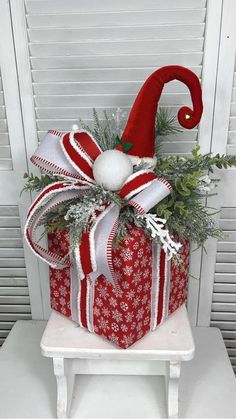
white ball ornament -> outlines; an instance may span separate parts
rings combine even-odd
[[[133,172],[133,166],[128,156],[122,152],[117,150],[108,150],[101,153],[97,158],[94,163],[93,168],[93,173],[95,181],[101,186],[110,191],[116,191],[120,190],[123,185],[125,181]]]

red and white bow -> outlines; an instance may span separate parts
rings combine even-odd
[[[63,268],[71,265],[70,259],[49,251],[38,244],[36,235],[37,229],[41,224],[47,213],[62,203],[75,198],[80,198],[91,186],[96,184],[93,175],[93,162],[103,152],[89,133],[85,131],[74,131],[64,134],[58,131],[49,131],[30,160],[43,171],[50,174],[62,175],[65,179],[64,181],[52,183],[44,189],[30,207],[25,228],[25,236],[28,243],[35,254],[54,268]],[[112,245],[119,223],[119,207],[113,203],[104,203],[105,210],[97,211],[96,219],[82,236],[81,242],[74,253],[80,279],[89,274],[94,279],[103,273],[110,282],[114,282],[114,274],[112,260]],[[127,201],[127,205],[133,206],[140,215],[144,215],[155,205],[167,196],[172,190],[171,186],[164,178],[158,178],[152,170],[141,170],[128,177],[118,194]]]

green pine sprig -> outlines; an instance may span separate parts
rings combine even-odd
[[[27,179],[26,183],[23,188],[21,192],[21,194],[24,192],[38,192],[42,191],[45,187],[52,183],[63,180],[62,176],[52,175],[45,174],[47,175],[41,175],[40,177],[36,176],[35,177],[33,173],[29,173],[25,172],[23,176],[24,179]]]

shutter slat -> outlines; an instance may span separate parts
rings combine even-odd
[[[5,248],[1,248],[0,246],[0,259],[3,258],[24,258],[24,253],[23,248]]]
[[[25,287],[28,285],[26,277],[0,277],[0,286],[3,287],[8,286],[13,288],[13,291],[15,287]]]
[[[27,314],[31,312],[30,305],[18,304],[3,304],[5,305],[0,305],[0,313],[11,313],[9,314],[17,313],[21,313],[22,315]]]
[[[72,42],[64,43],[66,42],[52,43],[29,43],[29,47],[32,57],[42,57],[65,56],[67,55],[72,56],[87,56],[89,50],[89,55],[95,56],[112,55],[138,54],[140,50],[145,49],[147,54],[152,54],[154,50],[156,54],[167,53],[197,52],[203,48],[203,38],[196,39],[174,39],[170,41],[168,40],[155,40],[151,39],[145,40],[140,39],[131,41],[116,41],[112,40],[104,42],[98,40],[94,41]]]
[[[217,250],[220,252],[236,252],[236,242],[224,241],[226,242],[218,242],[217,246]]]
[[[213,313],[216,312],[229,312],[229,313],[233,312],[234,314],[234,311],[236,316],[236,303],[233,303],[225,301],[223,302],[213,302],[212,305],[212,309]]]
[[[110,81],[112,82],[105,81],[97,82],[61,82],[39,83],[33,83],[33,89],[35,94],[44,95],[58,95],[63,94],[61,95],[91,94],[106,94],[108,93],[116,95],[123,94],[136,94],[141,87],[143,82],[141,81]],[[183,93],[188,94],[188,90],[186,86],[181,83],[177,82],[169,82],[164,88],[163,92],[168,93]]]
[[[67,56],[49,57],[32,57],[31,60],[32,68],[37,70],[42,69],[49,69],[82,68],[84,69],[91,68],[112,67],[110,68],[139,67],[155,67],[155,65],[162,66],[169,65],[170,62],[175,62],[176,65],[191,66],[198,66],[202,64],[203,54],[202,52],[195,52],[189,53],[185,52],[185,53],[147,54],[138,54],[115,55],[111,56],[109,55],[97,56],[91,55],[76,57]]]
[[[12,257],[10,258],[0,258],[0,269],[3,268],[11,269],[14,268],[23,268],[25,267],[25,263],[24,258],[20,258]]]
[[[30,306],[30,301],[29,296],[11,295],[1,295],[0,293],[0,306],[1,304],[6,305],[8,304],[25,305],[23,306],[25,309],[26,305],[25,307],[26,303],[28,306],[26,307]],[[1,312],[1,307],[0,310]],[[0,326],[1,328],[1,324]]]
[[[224,296],[224,293],[235,293],[236,296],[236,283],[215,283],[214,286],[214,292],[217,293],[223,293]],[[222,297],[223,299],[223,296]]]
[[[10,228],[0,227],[0,239],[7,238],[21,238],[22,236],[21,229],[19,228]]]
[[[20,238],[1,238],[1,232],[0,234],[0,249],[1,247],[8,248],[21,248],[23,246],[22,239]]]
[[[211,322],[211,326],[221,329],[221,331],[227,330],[230,331],[236,331],[236,324],[235,320],[231,321],[218,319],[213,320],[212,318]]]
[[[0,313],[0,324],[2,328],[2,321],[5,322],[14,322],[18,320],[30,320],[32,317],[30,313]]]
[[[0,207],[0,214],[1,218],[3,216],[14,217],[18,216],[19,218],[19,210],[17,206],[9,205],[3,205],[1,206]]]
[[[15,267],[5,267],[1,268],[0,266],[0,277],[12,276],[17,277],[26,277],[26,269],[21,267],[13,268]]]
[[[95,11],[100,12],[110,11],[111,9],[109,0],[100,0],[99,3],[95,0],[90,0],[89,4],[86,0],[80,0],[80,3],[76,0],[67,0],[66,4],[63,0],[57,0],[57,6],[55,9],[55,1],[51,0],[36,0],[26,0],[25,3],[27,13],[37,13],[41,14],[42,12],[55,14],[62,13],[67,13],[69,9],[71,13],[82,12],[82,11],[91,12]],[[125,0],[121,0],[118,2],[113,4],[112,9],[114,11],[126,10],[133,11],[138,9],[143,10],[152,10],[154,9],[163,10],[163,0],[153,0],[145,3],[145,8],[142,0],[131,0],[127,3]],[[206,6],[206,0],[191,0],[191,3],[187,0],[178,0],[178,2],[174,2],[171,0],[166,0],[164,6],[165,9],[173,10],[184,9],[184,8],[193,10],[197,8],[202,8]]]
[[[234,219],[220,219],[220,223],[219,224],[221,228],[227,232],[227,231],[231,231],[236,229],[236,220]]]
[[[103,95],[75,95],[71,96],[67,95],[63,96],[59,95],[45,95],[35,96],[35,102],[36,106],[55,107],[57,106],[62,107],[87,107],[91,109],[98,106],[109,107],[117,108],[115,107],[130,107],[135,99],[134,95],[124,93],[120,95],[113,95],[109,94]],[[171,105],[190,105],[191,100],[188,94],[166,94],[162,96],[161,104],[170,106]],[[43,123],[38,123],[42,130]],[[61,125],[67,122],[62,120]],[[60,121],[55,121],[55,123],[60,123]]]
[[[73,121],[79,117],[85,122],[91,125],[94,122],[91,120],[92,114],[91,108],[65,107],[36,107],[36,115],[38,121],[48,121],[48,125],[54,123],[55,118],[58,121],[62,120],[66,118],[66,122]],[[197,130],[184,131],[180,137],[175,135],[166,137],[167,140],[172,140],[184,141],[192,138],[195,139],[197,138]],[[108,114],[114,113],[115,107],[105,107],[100,106],[96,108],[97,112],[100,117],[100,121],[104,119],[103,111],[106,110]],[[164,108],[168,107],[168,111],[174,115],[178,115],[177,114],[181,105],[173,105],[169,106],[161,106]],[[123,106],[119,108],[121,108],[123,112],[126,112],[128,117],[129,107]]]
[[[228,348],[227,351],[229,356],[232,357],[230,356],[235,357],[236,357],[236,348],[234,349],[235,348],[230,349],[232,348]]]
[[[223,338],[228,339],[236,339],[236,329],[235,331],[227,330],[226,331],[222,331],[222,334]]]
[[[221,273],[216,273],[214,279],[215,283],[221,282],[219,283],[235,283],[235,274],[225,273],[227,272],[223,273],[225,272]]]
[[[22,286],[16,287],[18,286],[0,286],[0,296],[28,296],[29,294],[29,292],[28,287]]]
[[[221,207],[221,219],[232,219],[236,218],[236,208],[232,207]]]
[[[228,252],[219,252],[218,250],[216,257],[216,262],[229,263],[236,263],[236,253],[234,251]]]
[[[20,221],[19,217],[9,216],[1,216],[0,214],[0,227],[20,227]],[[1,153],[1,149],[0,147],[0,151]]]
[[[8,336],[9,332],[9,330],[0,330],[0,338],[6,338]]]
[[[236,273],[236,263],[216,263],[216,273],[222,272],[227,273]]]
[[[145,63],[145,69],[140,66],[136,68],[129,68],[127,65],[127,68],[121,68],[119,64],[117,68],[89,68],[83,69],[79,68],[75,69],[69,67],[62,69],[33,70],[32,71],[32,77],[34,84],[34,89],[36,89],[37,83],[48,83],[65,82],[66,85],[72,82],[77,83],[92,82],[95,84],[103,82],[128,82],[127,84],[136,82],[134,80],[141,81],[147,78],[150,74],[158,68],[156,65],[149,67]],[[196,66],[190,65],[190,69],[196,73],[200,78],[201,74],[201,66]]]
[[[225,344],[227,348],[236,348],[236,340],[232,339],[224,339]]]
[[[138,24],[145,25],[168,25],[172,24],[191,25],[199,24],[204,22],[206,12],[205,8],[200,8],[193,10],[195,11],[185,9],[172,11],[165,7],[165,10],[155,10],[155,5],[151,11],[144,10],[142,5],[141,10],[127,11],[126,7],[121,11],[115,12],[111,10],[107,13],[82,13],[82,10],[78,10],[78,13],[71,13],[71,11],[68,7],[66,14],[59,14],[55,13],[55,7],[53,13],[28,14],[26,17],[29,28],[46,28],[61,28],[70,29],[77,28],[97,28],[107,26],[133,26]]]
[[[178,24],[187,26],[188,25],[193,25],[203,23],[205,19],[205,8],[194,10],[194,14],[191,10],[176,10],[172,12],[169,10],[158,10],[147,11],[142,9],[130,12],[125,10],[115,13],[112,11],[108,13],[79,13],[71,14],[71,10],[65,14],[42,14],[44,13],[36,14],[30,14],[26,16],[28,25],[32,29],[46,28],[44,29],[53,28],[63,28],[67,29],[88,28],[94,27],[97,28],[107,26],[120,26],[121,24],[124,26],[133,26],[138,24],[147,25],[169,25],[171,24],[176,25]]]
[[[232,293],[224,292],[220,293],[214,292],[213,295],[213,302],[215,302],[220,303],[218,302],[226,303],[233,302],[231,303],[236,303],[236,293]],[[234,284],[235,286],[234,291],[236,291],[236,284]],[[215,310],[217,309],[215,305],[215,309],[213,306],[214,311]]]
[[[14,323],[15,322],[9,321],[1,321],[0,324],[1,330],[9,330],[13,327]]]
[[[234,312],[228,312],[220,311],[218,312],[212,312],[211,317],[212,320],[227,321],[231,321],[235,322],[236,320],[236,313]]]
[[[165,38],[166,39],[180,39],[184,37],[187,32],[189,38],[202,38],[204,34],[204,23],[199,23],[201,24],[185,25],[180,24],[160,26],[156,25],[133,25],[127,26],[121,25],[114,26],[74,28],[55,28],[47,29],[49,28],[37,29],[29,29],[28,32],[30,42],[44,43],[44,41],[49,42],[76,42],[77,40],[84,41],[88,39],[97,41],[101,40],[105,41],[111,39],[116,40],[120,40],[155,39]]]

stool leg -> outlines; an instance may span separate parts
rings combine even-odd
[[[170,419],[174,419],[178,418],[178,399],[179,383],[181,364],[181,362],[175,361],[168,361],[166,364],[166,377],[165,375],[166,383],[166,392],[167,406],[168,418]]]
[[[57,384],[57,419],[68,419],[70,412],[70,406],[72,398],[73,392],[74,380],[75,376],[72,370],[72,365],[71,360],[62,358],[53,358],[54,373],[56,378]]]

